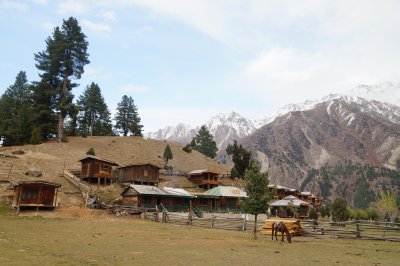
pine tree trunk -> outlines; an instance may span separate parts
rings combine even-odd
[[[62,142],[61,141],[63,137],[63,131],[64,119],[62,114],[61,111],[59,115],[58,130],[58,142]]]
[[[254,227],[253,231],[254,235],[254,238],[256,241],[257,237],[256,231],[257,227],[257,214],[255,214]]]
[[[61,142],[62,138],[63,140],[64,122],[64,115],[62,110],[61,109],[59,114],[58,131],[58,142]],[[68,77],[66,73],[64,75],[63,86],[60,97],[60,105],[62,106],[64,103],[67,93],[67,87]]]

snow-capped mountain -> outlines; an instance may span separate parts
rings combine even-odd
[[[230,143],[252,133],[256,128],[252,122],[248,119],[235,112],[225,113],[218,114],[213,117],[204,124],[213,136],[219,150],[223,149]],[[182,124],[179,124],[175,126],[169,126],[163,129],[153,132],[146,133],[144,137],[148,138],[162,140],[164,139],[170,141],[185,144],[191,141],[191,140],[196,134],[201,125],[194,127]]]

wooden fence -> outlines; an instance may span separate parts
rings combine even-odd
[[[301,226],[303,227],[303,231],[302,235],[309,236],[331,236],[340,238],[367,239],[393,241],[400,242],[400,224],[369,221],[326,222],[324,222],[309,220],[301,220]],[[167,223],[218,229],[253,232],[254,221],[248,221],[245,217],[241,218],[231,218],[215,216],[207,218],[198,218],[186,213],[180,213],[163,211],[161,212],[146,212],[145,218],[153,221]],[[265,221],[257,221],[257,231],[261,231]]]
[[[324,222],[308,220],[303,220],[301,224],[304,230],[304,235],[316,236],[321,235],[329,235],[341,238],[368,239],[380,240],[393,241],[400,242],[400,224],[396,223],[381,222],[371,221],[366,221],[362,220],[342,222]]]

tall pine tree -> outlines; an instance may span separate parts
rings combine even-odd
[[[234,177],[233,173],[237,173],[238,177],[243,177],[245,171],[249,166],[250,161],[251,157],[251,153],[244,148],[240,145],[242,144],[238,145],[236,140],[234,140],[234,144],[229,144],[226,149],[226,151],[228,155],[232,155],[232,160],[234,163],[234,167],[231,172],[231,176]]]
[[[64,20],[61,29],[57,27],[54,29],[53,36],[46,39],[46,50],[35,55],[36,65],[38,69],[43,72],[40,75],[42,85],[37,87],[37,90],[43,89],[49,92],[43,94],[52,94],[55,98],[55,108],[54,112],[57,112],[57,137],[60,142],[63,137],[64,131],[64,118],[73,111],[73,103],[72,105],[73,96],[71,92],[76,85],[72,82],[72,78],[79,79],[84,72],[84,66],[89,63],[87,50],[88,44],[86,37],[82,31],[76,19],[71,16],[68,20]],[[39,94],[42,92],[36,92]]]
[[[79,125],[79,131],[80,135],[100,136],[109,135],[113,135],[111,120],[111,114],[107,106],[101,93],[100,87],[96,83],[91,83],[79,98],[77,102],[79,109],[79,113],[77,118]]]
[[[137,107],[134,103],[133,98],[126,95],[122,97],[121,103],[120,101],[117,106],[117,111],[115,116],[116,124],[115,126],[116,130],[123,134],[123,136],[127,136],[129,132],[134,136],[142,136],[142,125],[140,124],[141,120],[139,116]]]
[[[32,118],[31,120],[32,108],[31,87],[28,83],[25,71],[20,71],[16,77],[15,83],[7,89],[0,99],[0,137],[1,137],[3,146],[20,145],[30,142],[31,134]]]
[[[190,147],[194,150],[196,150],[201,153],[211,158],[215,158],[216,154],[218,150],[216,143],[213,139],[213,137],[208,130],[204,124],[199,130],[197,134],[192,140],[190,144]]]

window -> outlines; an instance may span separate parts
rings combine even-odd
[[[143,176],[146,177],[150,176],[149,175],[147,168],[146,170],[145,168]]]

